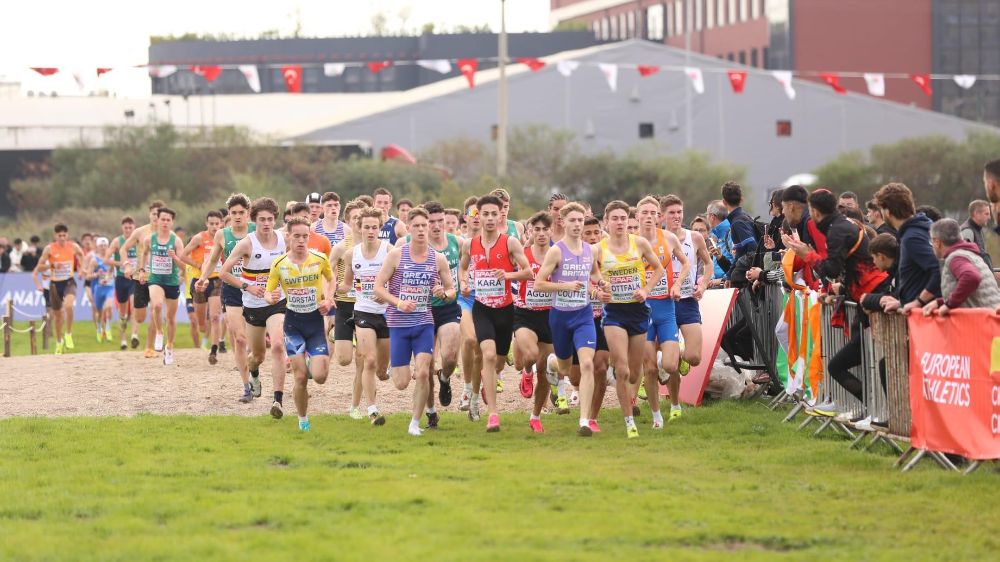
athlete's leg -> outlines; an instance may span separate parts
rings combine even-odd
[[[222,334],[221,313],[222,315],[221,297],[217,296],[209,296],[208,301],[208,309],[207,313],[208,325],[207,335],[209,339],[210,345],[217,345],[221,340]]]
[[[242,381],[244,385],[249,382],[247,350],[248,344],[245,321],[242,315],[242,307],[228,306],[225,312],[225,322],[234,338],[234,359]]]
[[[592,403],[595,392],[594,363],[595,349],[588,347],[582,347],[577,349],[580,372],[580,379],[577,385],[579,387],[580,399],[579,403],[580,411],[580,419],[586,422],[587,420],[594,419],[591,414]]]
[[[471,311],[463,311],[461,322],[462,344],[462,364],[463,378],[466,384],[471,385],[471,396],[476,396],[479,392],[481,382],[482,362],[482,355],[476,338],[474,325]]]
[[[432,367],[433,353],[416,353],[414,360],[415,362],[413,375],[415,384],[413,391],[412,412],[412,419],[416,420],[420,420],[423,415],[429,392],[429,373]]]
[[[459,323],[451,322],[441,326],[438,330],[437,335],[437,340],[439,347],[441,369],[445,380],[450,379],[457,366],[458,354],[460,343],[460,327]],[[430,367],[433,368],[433,362]]]
[[[362,379],[363,390],[362,394],[363,398],[362,404],[369,409],[375,406],[375,373],[378,353],[376,349],[377,342],[375,330],[367,328],[357,328],[355,332],[358,344],[357,351],[357,361],[362,367]]]
[[[272,363],[271,367],[273,384],[277,400],[277,392],[283,392],[286,372],[285,365],[286,354],[285,350],[285,346],[279,343],[283,341],[284,335],[284,321],[285,315],[282,313],[271,315],[266,322],[266,330],[270,337],[272,344],[270,350]]]
[[[523,369],[529,367],[537,362],[539,354],[539,342],[538,335],[532,330],[525,327],[521,327],[516,330],[514,335],[515,357],[515,367],[519,372]],[[518,358],[521,362],[519,368]]]
[[[305,354],[300,353],[291,357],[291,362],[293,377],[293,396],[297,413],[300,418],[306,417],[308,412],[308,393],[307,389],[308,379],[308,372]],[[276,345],[272,347],[281,347]]]
[[[610,360],[615,370],[615,385],[619,403],[623,413],[626,417],[631,416],[632,406],[631,402],[632,394],[629,386],[632,378],[629,356],[629,338],[626,330],[618,326],[608,326],[604,328],[610,355]],[[636,382],[639,374],[636,374]]]
[[[166,346],[172,350],[174,347],[175,334],[176,328],[176,315],[178,304],[178,299],[166,299],[166,304],[165,308],[166,316],[166,335],[167,337]]]
[[[207,311],[207,303],[193,303],[193,314],[189,314],[189,319],[190,331],[193,343],[193,348],[198,349],[201,345],[201,337],[207,334],[207,321],[205,320]]]
[[[685,324],[679,327],[685,343],[685,347],[683,355],[683,359],[692,367],[699,365],[702,359],[702,324]]]
[[[496,399],[496,364],[499,358],[497,354],[496,343],[493,339],[487,339],[479,342],[479,346],[482,355],[481,384],[485,392],[488,412],[492,415],[498,413]]]
[[[247,358],[248,370],[256,374],[264,360],[266,348],[265,343],[265,334],[268,328],[260,326],[253,326],[248,323],[245,327],[249,351]]]
[[[595,353],[594,363],[595,365],[595,389],[591,409],[591,419],[595,420],[597,419],[604,400],[607,388],[607,374],[609,358],[609,352],[605,350],[600,350]]]
[[[152,338],[155,338],[155,333],[162,333],[162,316],[165,306],[165,295],[163,287],[156,285],[150,285],[149,288],[151,312],[152,316],[150,324],[150,332],[149,336],[150,340],[147,343],[147,347],[152,347]]]

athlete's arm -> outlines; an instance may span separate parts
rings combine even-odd
[[[138,248],[137,265],[141,264],[139,271],[139,275],[136,279],[142,284],[145,284],[148,272],[147,270],[146,263],[147,253],[150,252],[150,238],[144,238]]]
[[[48,260],[49,256],[49,247],[47,244],[39,258],[35,268],[32,273],[32,276],[38,290],[43,291],[44,289],[39,279],[36,275],[36,273],[40,273],[44,269],[48,269],[50,265]]]
[[[229,257],[222,266],[219,276],[224,282],[231,286],[242,289],[243,282],[232,273],[232,269],[240,259],[249,254],[250,241],[248,236],[238,242],[231,253]],[[213,247],[213,256],[215,253],[215,247]]]
[[[145,232],[144,232],[141,227],[134,230],[132,234],[127,238],[121,248],[121,253],[127,256],[128,250],[135,246],[137,247],[137,255],[140,243],[140,242],[144,237]],[[132,277],[134,273],[131,269],[131,264],[126,263],[126,276]],[[141,264],[142,260],[137,260],[136,265]]]
[[[178,266],[181,271],[181,277],[184,277],[186,273],[184,266],[187,263],[181,259],[180,254],[183,250],[180,239],[175,237],[174,247],[168,251],[168,254]]]
[[[390,305],[404,312],[413,312],[416,308],[416,302],[410,301],[404,301],[391,294],[386,286],[398,267],[402,252],[400,249],[392,249],[387,255],[383,264],[375,278],[374,294],[377,299]]]
[[[200,232],[191,237],[191,238],[178,255],[182,263],[186,264],[196,269],[200,269],[201,265],[195,262],[190,256],[191,252],[196,248],[202,244],[201,239],[203,233]]]
[[[109,265],[113,265],[119,267],[123,265],[124,261],[115,260],[114,256],[120,247],[119,238],[115,237],[112,241],[109,247],[109,252],[108,257],[106,261]],[[127,255],[124,259],[123,260],[127,259]]]
[[[471,290],[469,278],[469,273],[471,246],[471,241],[463,239],[461,247],[459,270],[459,275],[461,291],[462,295],[467,297],[471,294]]]
[[[442,253],[436,253],[436,262],[441,283],[434,286],[433,291],[435,296],[440,299],[450,301],[455,299],[457,292],[453,284],[447,259]]]
[[[82,268],[80,272],[82,279],[93,279],[93,272],[94,262],[93,258],[94,254],[90,254],[82,262]]]
[[[270,268],[268,278],[265,289],[264,298],[268,304],[273,305],[280,301],[281,297],[281,291],[278,287],[284,285],[280,276],[280,272],[277,266],[280,258],[273,261]]]
[[[520,221],[515,221],[515,229],[518,235],[519,241],[525,241],[525,227]]]
[[[512,263],[518,266],[518,270],[514,272],[502,272],[504,280],[531,280],[533,276],[530,263],[524,253],[522,244],[517,240],[511,237],[507,237],[508,254]]]
[[[704,237],[699,233],[690,230],[689,236],[691,236],[695,246],[697,256],[703,266],[703,273],[702,277],[699,281],[693,296],[699,300],[703,295],[713,275],[709,273],[713,271],[714,266],[706,245]]]
[[[395,224],[394,228],[397,238],[401,238],[406,236],[408,234],[408,230],[406,226],[402,220],[397,220]]]
[[[601,274],[600,267],[600,260],[596,258],[592,260],[592,267],[590,275],[591,286],[595,287],[597,299],[604,301],[604,294],[610,301],[610,293],[607,291],[608,287]],[[590,244],[592,256],[600,256],[600,244]]]
[[[675,300],[679,300],[680,296],[680,286],[682,282],[690,272],[692,264],[688,261],[686,256],[683,251],[680,241],[672,232],[664,231],[666,237],[671,250],[671,254],[678,259],[681,264],[681,270],[676,277],[677,282],[667,279],[670,285],[670,296]]]
[[[634,292],[634,295],[637,300],[644,301],[648,295],[649,288],[654,287],[660,280],[664,274],[664,269],[648,241],[640,236],[635,236],[636,244],[641,257],[645,259],[646,263],[652,264],[653,270],[651,275],[647,282],[645,287],[641,287]]]
[[[339,293],[346,294],[349,292],[351,287],[354,282],[353,265],[351,260],[347,259],[347,255],[342,258],[345,263],[344,274],[344,278],[340,282],[338,289]]]
[[[535,277],[534,284],[534,289],[543,292],[553,292],[561,290],[566,290],[571,291],[580,289],[578,282],[554,282],[550,280],[550,276],[560,264],[562,259],[561,250],[559,246],[552,246],[546,253],[540,268]]]
[[[224,247],[224,235],[223,230],[219,229],[216,233],[213,240],[213,244],[211,253],[207,255],[205,261],[198,269],[204,272],[210,272],[215,269],[210,265],[214,263],[219,263]],[[202,276],[196,284],[196,288],[200,291],[205,291],[208,285],[210,273]]]
[[[318,302],[318,306],[321,314],[325,316],[331,308],[335,308],[334,299],[336,287],[336,277],[330,261],[328,259],[322,263],[320,274],[327,281],[322,286],[323,293],[322,297]]]

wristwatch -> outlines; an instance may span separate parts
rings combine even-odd
[[[245,291],[247,290],[249,286],[247,282],[242,282],[241,288],[244,292]]]

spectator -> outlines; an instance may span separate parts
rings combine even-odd
[[[988,202],[981,200],[976,200],[969,204],[969,217],[961,226],[961,235],[963,240],[974,243],[978,247],[980,255],[992,272],[993,266],[991,257],[986,249],[983,228],[986,227],[990,217],[990,207]],[[994,273],[995,278],[1000,282],[1000,273]]]
[[[937,221],[942,219],[943,215],[940,210],[935,207],[931,205],[921,205],[915,209],[916,214],[923,214],[933,222],[937,222]]]
[[[1000,159],[996,159],[987,163],[984,167],[984,189],[992,208],[991,212],[994,219],[994,231],[1000,236]]]
[[[872,256],[873,262],[878,269],[888,274],[888,292],[881,292],[864,294],[859,302],[865,310],[876,311],[882,311],[880,301],[882,296],[891,295],[895,290],[897,282],[897,267],[899,246],[896,238],[892,234],[883,233],[876,236],[869,245],[869,252]]]
[[[709,248],[711,254],[718,265],[715,278],[724,280],[734,260],[727,243],[729,239],[730,224],[727,219],[728,211],[721,200],[716,200],[708,203],[706,217],[710,226],[711,242]],[[717,271],[722,270],[721,276]]]
[[[941,295],[941,280],[939,263],[931,248],[929,232],[932,221],[926,215],[916,214],[912,193],[903,183],[889,183],[878,190],[875,197],[885,219],[899,234],[899,251],[897,288],[894,296],[884,296],[880,302],[885,313],[902,309],[904,313],[915,308],[922,308]]]
[[[27,247],[27,244],[23,242],[23,240],[19,238],[15,238],[9,252],[9,256],[11,260],[11,266],[9,272],[21,272],[21,266],[20,266],[22,254]]]
[[[851,209],[860,211],[860,207],[857,195],[849,190],[840,195],[837,205],[837,210],[843,212],[844,210]]]
[[[8,273],[11,267],[10,247],[8,239],[4,237],[0,237],[0,273]]]
[[[734,262],[727,274],[727,279],[732,280],[732,273],[741,257],[753,254],[757,247],[757,237],[752,218],[741,207],[743,199],[741,186],[735,182],[729,181],[724,184],[721,189],[723,203],[728,212],[727,219],[730,223],[729,240],[727,244],[734,258]]]
[[[866,203],[868,223],[876,230],[877,234],[887,233],[897,237],[897,232],[885,221],[876,201],[873,199]]]
[[[922,308],[925,316],[936,312],[943,317],[952,308],[986,308],[995,311],[1000,305],[1000,290],[995,281],[992,270],[988,268],[975,243],[963,240],[959,224],[954,219],[943,219],[931,225],[930,234],[934,254],[942,260],[941,279],[942,297],[932,301]]]
[[[827,250],[825,236],[817,227],[815,221],[811,218],[808,206],[808,193],[803,186],[794,185],[785,189],[782,194],[782,212],[791,234],[782,234],[782,241],[785,247],[790,247],[789,240],[800,242],[815,249],[820,256],[825,258]],[[806,266],[806,262],[797,255],[794,259],[793,271],[802,271],[805,283],[810,287],[814,289],[818,288],[818,281],[813,274],[812,269]]]
[[[37,235],[30,238],[30,244],[26,250],[22,254],[20,264],[22,271],[33,271],[36,267],[42,251],[39,247],[40,239]]]
[[[785,221],[782,209],[782,197],[785,189],[775,189],[771,194],[769,201],[769,215],[771,219],[770,223],[765,227],[765,234],[763,240],[763,244],[766,249],[770,251],[779,251],[785,248],[781,240],[781,228]]]
[[[710,236],[709,228],[709,224],[705,216],[699,214],[691,221],[690,230],[701,234],[710,252],[714,244]],[[712,279],[708,284],[708,288],[719,288],[722,284],[720,280],[725,274],[724,270],[719,266],[717,258],[712,255],[713,270],[710,274]],[[698,276],[699,278],[706,273],[699,269]],[[698,268],[702,267],[700,263]]]

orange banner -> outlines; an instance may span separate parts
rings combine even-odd
[[[909,377],[912,418],[911,443],[916,448],[955,454],[974,460],[1000,459],[1000,316],[987,309],[960,309],[952,311],[949,317],[926,317],[918,313],[909,315],[910,360]]]

